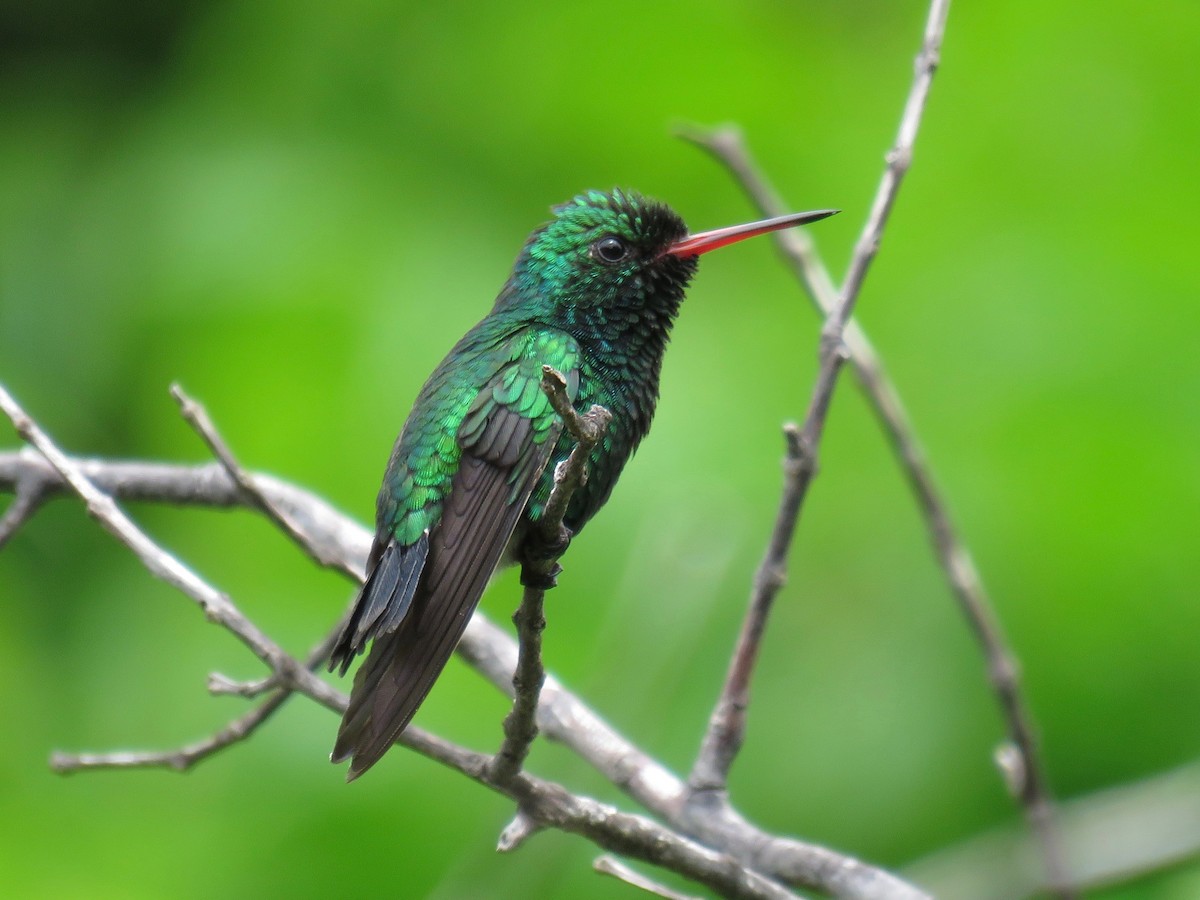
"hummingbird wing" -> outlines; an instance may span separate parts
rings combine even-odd
[[[333,658],[344,668],[372,637],[372,649],[357,675],[332,755],[334,763],[353,757],[348,777],[352,780],[374,764],[387,750],[410,721],[455,648],[554,450],[562,426],[540,387],[543,363],[553,365],[566,375],[571,399],[578,391],[578,346],[564,333],[525,329],[513,336],[490,355],[488,379],[476,394],[467,396],[460,416],[441,417],[460,420],[451,444],[457,457],[445,491],[425,486],[428,502],[422,511],[441,509],[434,523],[415,535],[406,517],[378,534],[372,554],[376,561]],[[414,419],[425,418],[420,397],[393,456],[387,482],[423,487],[402,454]],[[428,437],[410,442],[418,458],[420,446],[439,443]],[[436,371],[429,384],[440,381]]]

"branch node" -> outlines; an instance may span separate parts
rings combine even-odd
[[[248,681],[239,681],[217,672],[209,673],[206,685],[208,692],[214,695],[229,695],[252,699],[279,686],[282,679],[276,674],[260,679]]]
[[[508,853],[518,849],[520,845],[544,827],[526,813],[523,809],[519,809],[514,817],[500,834],[496,848],[499,853]]]
[[[80,769],[77,756],[59,751],[54,751],[51,755],[48,761],[48,767],[57,774],[65,775],[72,774]]]
[[[1001,774],[1005,784],[1011,795],[1017,799],[1023,798],[1027,793],[1029,786],[1028,774],[1024,757],[1018,747],[1012,741],[1005,741],[998,745],[994,751],[993,756],[994,761]]]

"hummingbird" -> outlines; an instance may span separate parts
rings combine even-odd
[[[823,219],[837,210],[805,212],[689,235],[682,219],[670,207],[629,190],[588,191],[553,209],[554,218],[529,235],[490,312],[453,347],[422,387],[391,453],[377,501],[376,532],[367,565],[367,577],[331,655],[330,668],[343,674],[370,643],[370,654],[358,670],[331,757],[336,764],[351,759],[347,780],[353,780],[377,762],[405,729],[452,654],[495,568],[504,562],[518,562],[539,551],[535,529],[551,492],[555,467],[574,447],[541,387],[543,365],[563,374],[568,398],[580,413],[599,403],[613,414],[607,431],[588,456],[588,477],[572,496],[563,520],[569,538],[577,534],[608,499],[623,467],[649,429],[658,397],[661,365],[671,329],[701,254],[746,238]]]

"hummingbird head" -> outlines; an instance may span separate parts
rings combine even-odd
[[[601,337],[616,337],[634,330],[659,329],[665,334],[678,310],[685,288],[696,271],[699,255],[741,239],[832,215],[834,211],[803,213],[690,235],[682,219],[670,207],[627,190],[614,189],[610,192],[588,191],[553,209],[555,218],[528,237],[506,289],[497,301],[497,308],[519,309],[537,321],[557,326],[585,340],[591,333]]]
[[[514,270],[514,282],[525,304],[536,297],[537,310],[557,325],[607,310],[676,309],[696,268],[696,257],[678,257],[665,252],[688,232],[681,218],[665,205],[629,191],[614,190],[610,192],[590,191],[554,208],[555,218],[530,235]]]

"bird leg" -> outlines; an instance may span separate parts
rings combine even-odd
[[[522,585],[547,591],[557,585],[557,576],[563,571],[557,561],[569,546],[573,535],[570,529],[560,523],[556,534],[548,536],[542,528],[530,529],[521,544],[520,554],[521,572],[520,580]]]

